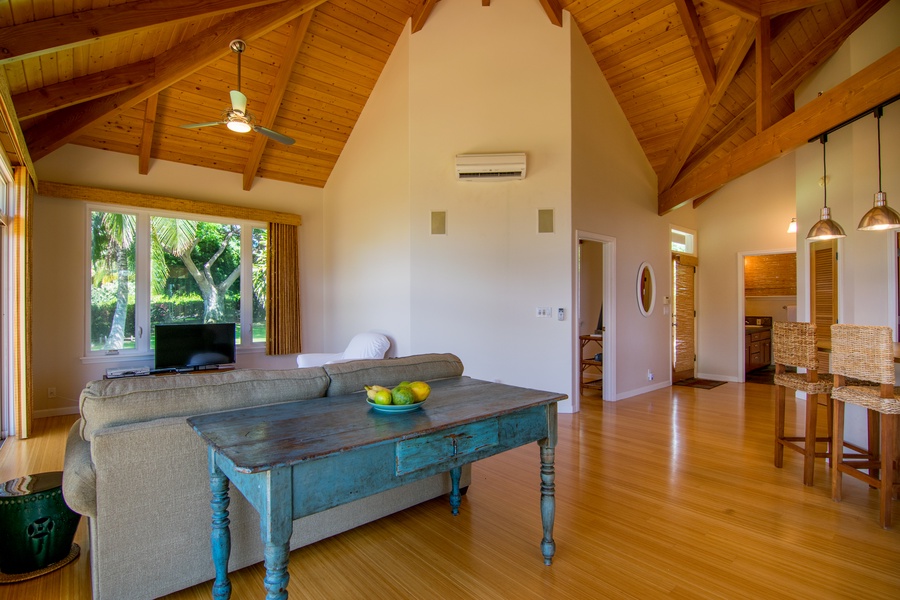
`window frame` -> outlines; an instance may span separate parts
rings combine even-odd
[[[85,310],[83,363],[107,363],[152,359],[155,353],[150,346],[150,261],[150,237],[151,217],[155,216],[213,223],[238,224],[241,228],[241,264],[240,291],[242,299],[252,296],[252,237],[254,228],[268,231],[268,223],[253,220],[223,217],[207,214],[181,212],[162,209],[149,209],[128,205],[91,202],[85,203],[84,224],[85,238],[84,261],[85,273],[83,286]],[[91,269],[92,249],[91,214],[96,211],[136,215],[135,262],[135,348],[113,351],[91,350]],[[240,314],[241,339],[236,349],[237,354],[265,352],[266,341],[253,342],[253,303],[241,301]]]

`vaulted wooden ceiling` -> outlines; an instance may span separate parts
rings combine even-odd
[[[154,158],[243,174],[244,189],[251,189],[255,176],[323,187],[408,19],[414,33],[426,26],[436,0],[13,0],[0,0],[0,141],[13,163],[41,158],[67,143],[137,155],[140,173],[147,173]],[[723,184],[799,146],[822,131],[900,93],[900,55],[897,51],[795,112],[792,92],[808,73],[836,51],[845,39],[888,0],[519,0],[532,2],[547,15],[548,27],[559,26],[566,10],[585,38],[659,179],[659,214],[691,201],[696,205]],[[258,125],[295,138],[294,145],[284,145],[257,133],[237,134],[221,125],[187,130],[180,125],[220,120],[237,85],[237,61],[228,44],[238,38],[245,40],[240,85]],[[488,10],[491,0],[479,0]]]

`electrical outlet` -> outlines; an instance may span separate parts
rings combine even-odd
[[[541,318],[550,318],[552,313],[552,307],[536,307],[536,317]]]
[[[653,381],[654,379],[654,375],[651,370],[648,369],[647,376],[648,381]]]
[[[57,392],[55,387],[48,387],[47,392],[47,398],[54,398],[57,396]]]

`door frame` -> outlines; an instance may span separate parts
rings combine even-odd
[[[604,316],[603,351],[603,381],[602,400],[607,401],[616,401],[616,238],[582,230],[576,230],[573,250],[578,257],[578,247],[581,241],[599,242],[603,244],[603,312]],[[575,302],[576,312],[572,342],[574,350],[573,373],[573,412],[580,411],[581,381],[581,347],[577,322],[581,319],[581,275],[578,262],[576,260],[575,287]]]
[[[795,246],[790,248],[739,252],[737,256],[737,280],[738,290],[737,301],[738,305],[737,339],[737,364],[738,382],[746,382],[745,361],[745,310],[744,259],[748,256],[758,256],[778,254],[796,253],[799,266],[800,254]],[[800,306],[800,295],[799,274],[798,272],[797,300],[798,319]]]

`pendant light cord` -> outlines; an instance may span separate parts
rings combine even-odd
[[[827,141],[827,136],[822,134],[821,141],[823,149],[823,178],[822,182],[823,186],[823,191],[824,207],[827,207],[827,177],[826,154],[826,150],[825,146]]]
[[[880,107],[876,109],[875,113],[877,125],[877,138],[878,160],[878,188],[880,194],[882,190],[881,148],[880,121],[883,109]]]

